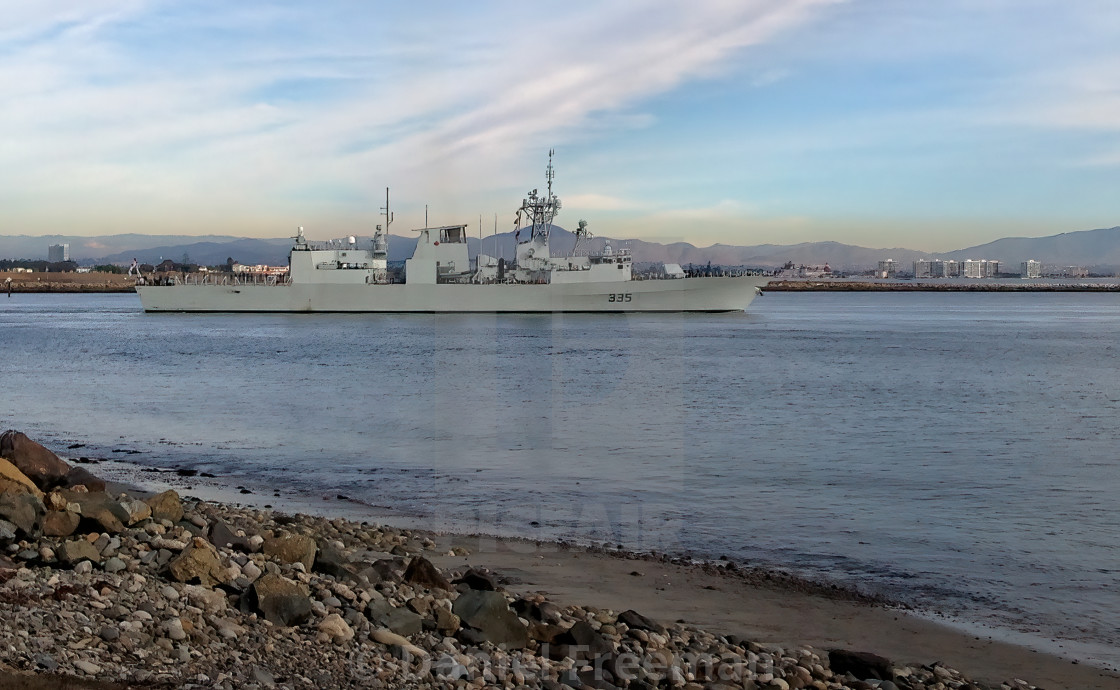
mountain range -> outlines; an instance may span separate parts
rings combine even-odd
[[[1013,237],[948,252],[935,253],[903,248],[869,248],[833,242],[811,242],[789,245],[772,244],[741,246],[718,244],[702,248],[683,242],[663,244],[641,240],[621,240],[599,237],[588,240],[584,247],[598,251],[609,242],[613,247],[630,246],[637,263],[713,264],[775,268],[789,262],[800,265],[829,265],[835,270],[859,270],[876,267],[878,260],[891,258],[904,267],[918,258],[962,259],[997,259],[1011,270],[1027,259],[1037,259],[1049,266],[1077,265],[1099,270],[1114,270],[1120,266],[1120,226],[1037,238]],[[111,263],[128,265],[134,257],[143,263],[157,263],[165,259],[211,265],[223,264],[230,258],[244,264],[286,265],[290,238],[257,239],[215,235],[203,236],[122,234],[96,237],[62,236],[0,236],[0,258],[46,259],[48,244],[70,244],[70,258],[84,265]],[[472,256],[481,249],[485,254],[510,258],[514,255],[515,236],[513,232],[469,239],[469,250]],[[391,235],[389,241],[389,261],[402,261],[412,255],[416,238]],[[553,232],[554,253],[570,251],[575,242],[573,234],[555,225]]]

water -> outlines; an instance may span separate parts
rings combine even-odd
[[[1120,467],[1116,421],[1120,416],[1120,294],[770,293],[747,315],[382,316],[378,315],[143,315],[134,295],[19,295],[0,301],[4,423],[51,444],[89,443],[82,453],[213,472],[234,482],[313,496],[339,494],[415,517],[427,526],[620,543],[632,548],[742,560],[833,580],[1054,645],[1077,657],[1112,666],[1120,664]]]

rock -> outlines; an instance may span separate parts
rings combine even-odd
[[[14,524],[24,535],[33,536],[38,533],[40,520],[46,511],[44,505],[40,499],[31,493],[6,493],[0,495],[0,518]]]
[[[203,586],[185,585],[183,588],[183,595],[189,603],[210,613],[222,613],[228,606],[228,601],[224,592],[219,589],[211,589]]]
[[[52,491],[44,496],[44,503],[47,509],[53,511],[62,511],[67,509],[68,501],[59,491]]]
[[[100,673],[101,667],[96,664],[80,659],[71,662],[73,666],[87,674],[94,675]]]
[[[376,584],[384,582],[400,582],[403,569],[403,559],[397,559],[378,559],[367,567],[359,571],[357,577],[365,580],[372,584]]]
[[[507,649],[517,649],[524,648],[528,641],[527,629],[509,607],[503,595],[493,591],[470,590],[461,594],[454,602],[452,612],[459,617],[462,623],[481,632],[487,641]]]
[[[197,537],[192,539],[189,546],[168,562],[167,569],[170,576],[179,582],[198,583],[208,586],[213,586],[217,584],[227,584],[227,573],[226,568],[222,566],[217,550],[207,541]]]
[[[75,539],[62,542],[57,551],[57,555],[61,564],[69,566],[73,566],[82,561],[100,562],[100,555],[96,548],[86,539]]]
[[[128,516],[125,522],[128,526],[132,526],[150,518],[152,515],[152,509],[146,502],[136,499],[129,499],[121,502],[122,507]]]
[[[554,644],[550,645],[548,652],[548,656],[556,661],[568,657],[577,661],[590,661],[604,654],[608,654],[614,651],[613,645],[602,635],[584,621],[579,621],[566,631],[556,636]]]
[[[313,571],[329,575],[338,579],[349,577],[353,575],[354,569],[346,555],[338,549],[328,544],[321,546],[316,554],[313,566]]]
[[[869,679],[884,680],[889,680],[893,677],[891,672],[892,664],[889,659],[867,652],[854,652],[845,650],[833,649],[828,652],[830,670],[835,674],[842,675],[849,672],[858,679],[865,680]]]
[[[208,536],[211,543],[220,548],[228,548],[250,554],[253,550],[250,544],[250,539],[246,536],[240,536],[224,522],[220,520],[216,520],[210,526]]]
[[[254,665],[251,670],[250,676],[253,682],[269,687],[273,687],[275,683],[273,674],[265,668],[257,665]]]
[[[16,541],[19,528],[14,524],[6,520],[0,519],[0,542],[12,542]]]
[[[655,621],[633,610],[627,610],[618,615],[618,622],[624,623],[630,628],[656,632],[662,634],[666,634],[666,628]]]
[[[46,512],[42,520],[42,532],[44,536],[51,537],[64,537],[69,536],[74,533],[78,526],[80,521],[80,516],[75,513],[67,511],[55,511],[51,510]]]
[[[353,639],[354,633],[351,627],[336,613],[332,613],[325,617],[319,624],[317,628],[319,631],[328,635],[334,643],[339,644],[347,642]]]
[[[265,540],[262,550],[266,555],[283,563],[302,563],[306,571],[311,571],[317,549],[316,542],[311,537],[303,535],[289,535]]]
[[[99,633],[99,637],[103,640],[109,642],[117,640],[120,636],[120,630],[116,627],[107,625],[102,627]]]
[[[250,583],[256,580],[262,573],[261,569],[254,563],[251,561],[242,566],[242,574]]]
[[[30,493],[42,498],[43,494],[35,484],[14,465],[0,456],[0,493]]]
[[[165,623],[163,628],[166,633],[168,638],[174,641],[180,641],[187,638],[187,634],[184,628],[183,621],[179,618],[172,618]]]
[[[423,620],[419,615],[409,610],[394,607],[385,601],[370,602],[366,614],[370,621],[400,635],[412,635],[418,633],[422,630]]]
[[[451,585],[447,580],[432,563],[422,556],[415,556],[409,563],[405,570],[403,577],[404,582],[430,589],[437,589],[452,590]]]
[[[184,514],[179,495],[173,490],[168,490],[144,500],[151,509],[151,518],[155,520],[168,520],[173,523],[180,521]]]
[[[35,656],[35,660],[36,666],[49,672],[53,672],[58,668],[58,664],[51,655],[44,653],[40,653]]]
[[[86,523],[81,531],[101,531],[113,534],[118,534],[126,528],[119,518],[106,506],[100,505],[89,507],[82,505],[81,512],[82,521]]]
[[[107,559],[103,567],[104,571],[108,573],[116,573],[126,569],[127,565],[120,558],[112,557]]]
[[[474,568],[469,568],[459,579],[454,580],[452,584],[465,584],[471,589],[485,591],[493,591],[497,590],[497,582],[493,575],[485,571]]]
[[[398,646],[414,656],[425,657],[429,655],[426,651],[410,643],[408,639],[392,632],[388,630],[379,628],[371,631],[370,638],[378,643],[391,646]]]
[[[64,487],[72,487],[80,485],[87,487],[89,491],[103,492],[106,488],[106,483],[101,479],[95,476],[83,467],[72,467],[63,479],[60,485]]]
[[[454,635],[459,630],[461,623],[460,618],[449,610],[441,606],[434,607],[436,627],[439,632],[446,636]]]
[[[9,430],[0,435],[0,457],[5,458],[41,490],[46,491],[62,483],[70,470],[70,466],[61,460],[57,455],[18,431]]]
[[[272,573],[268,573],[260,577],[253,585],[251,591],[251,605],[269,621],[276,625],[287,626],[297,625],[307,620],[311,613],[311,603],[306,586],[297,583]]]

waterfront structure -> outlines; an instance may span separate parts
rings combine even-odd
[[[897,264],[893,259],[887,259],[878,261],[877,278],[893,278],[897,272],[898,269]]]
[[[967,278],[993,278],[997,276],[999,272],[999,261],[976,259],[968,259],[963,262],[963,276]]]
[[[48,261],[52,263],[65,262],[70,260],[69,248],[69,244],[64,243],[62,244],[56,244],[48,245]]]
[[[1021,278],[1028,279],[1041,278],[1042,274],[1042,262],[1031,259],[1021,263]]]

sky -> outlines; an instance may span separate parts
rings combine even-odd
[[[1010,236],[1037,236],[1120,225],[1120,3],[1114,0],[700,0],[426,3],[91,0],[3,1],[0,26],[0,235],[199,234],[284,238],[301,224],[314,239],[371,232],[390,188],[394,235],[429,224],[467,223],[485,233],[512,230],[514,212],[529,189],[543,188],[549,149],[555,149],[555,190],[564,204],[557,224],[572,228],[582,218],[597,235],[707,244],[792,244],[816,240],[942,252]]]

